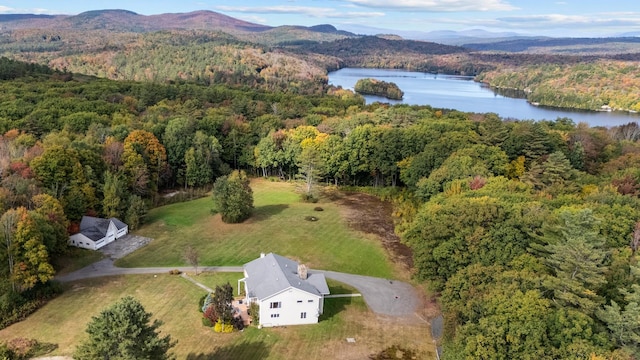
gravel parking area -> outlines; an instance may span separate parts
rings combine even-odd
[[[129,234],[105,246],[99,250],[107,257],[113,260],[121,258],[143,246],[147,245],[153,239],[140,236],[136,235]]]

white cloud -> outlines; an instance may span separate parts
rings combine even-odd
[[[604,13],[593,15],[573,15],[553,14],[522,16],[504,17],[496,19],[499,24],[503,26],[530,28],[546,28],[550,27],[565,28],[594,28],[598,27],[602,28],[607,27],[611,28],[634,27],[640,27],[640,13],[634,13],[628,12],[626,13]]]
[[[518,9],[506,0],[342,0],[354,4],[364,7],[377,8],[398,11],[413,11],[436,12],[491,11],[509,11]]]
[[[0,5],[0,14],[54,14],[59,13],[61,12],[56,12],[52,10],[40,8],[26,9],[18,9],[6,6]]]
[[[640,12],[599,13],[598,14],[578,15],[547,14],[543,15],[516,16],[496,18],[486,17],[468,17],[440,16],[424,19],[409,16],[404,18],[402,24],[396,23],[388,27],[407,29],[421,29],[420,24],[430,24],[428,30],[441,29],[452,29],[459,30],[480,28],[490,31],[505,31],[536,35],[547,35],[560,37],[567,36],[584,36],[588,37],[599,36],[611,36],[625,32],[640,31]],[[424,25],[421,28],[426,30]]]
[[[260,24],[267,24],[268,22],[268,20],[263,17],[252,15],[247,15],[238,17],[240,19],[249,22]]]
[[[333,18],[338,19],[361,18],[372,18],[385,16],[385,13],[381,12],[363,12],[349,11],[345,12],[330,8],[295,6],[276,6],[254,7],[217,6],[213,8],[218,11],[258,14],[278,14],[301,15],[317,18]]]

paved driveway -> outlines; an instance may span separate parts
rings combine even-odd
[[[417,313],[419,305],[419,296],[415,289],[409,284],[399,281],[344,273],[329,271],[313,270],[313,272],[319,272],[324,273],[326,277],[349,285],[357,289],[363,296],[367,304],[371,310],[378,314],[396,317],[407,317],[405,318],[417,317]]]
[[[193,271],[194,267],[155,267],[133,268],[126,268],[116,267],[111,259],[103,259],[77,271],[61,276],[56,277],[55,279],[62,282],[66,282],[106,276],[133,274],[158,274],[167,273],[171,270],[176,269],[185,272]],[[198,267],[198,272],[243,272],[242,266],[209,266],[207,267]]]
[[[370,309],[377,314],[395,317],[410,318],[417,318],[416,314],[419,306],[419,295],[411,285],[399,281],[330,271],[316,270],[310,272],[323,273],[328,278],[345,283],[357,289],[362,295]],[[55,278],[62,282],[66,282],[105,276],[132,274],[157,274],[166,273],[173,269],[177,269],[184,272],[193,271],[193,267],[159,267],[137,268],[126,268],[114,267],[113,260],[106,258],[77,271]],[[243,272],[242,266],[227,266],[211,267],[199,267],[198,272]]]

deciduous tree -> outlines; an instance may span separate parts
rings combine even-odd
[[[53,278],[55,272],[49,261],[49,254],[44,243],[43,229],[39,229],[33,214],[28,212],[24,209],[18,209],[19,217],[13,239],[13,249],[14,253],[13,262],[13,270],[11,278],[19,291],[23,291],[32,288],[38,283],[44,283]]]
[[[184,258],[190,265],[194,267],[195,275],[198,275],[199,256],[199,252],[193,246],[189,245],[188,245],[185,250],[184,254]]]
[[[110,218],[112,217],[121,218],[122,212],[124,208],[123,203],[126,203],[123,200],[125,187],[125,183],[120,178],[118,174],[107,171],[104,177],[102,208],[102,212],[105,217]]]
[[[68,236],[67,229],[69,225],[67,218],[62,205],[59,200],[48,194],[40,194],[33,197],[32,201],[35,207],[34,211],[41,216],[35,218],[38,223],[38,227],[43,235],[44,244],[51,255],[58,255],[62,254],[67,250]]]
[[[128,225],[131,230],[135,230],[144,222],[144,218],[147,212],[147,206],[144,200],[140,196],[136,195],[132,195],[129,199],[129,206],[125,217],[125,221]]]
[[[130,177],[131,184],[136,184],[142,173],[146,173],[149,180],[148,186],[151,193],[155,193],[158,189],[160,178],[160,173],[166,165],[166,152],[165,148],[153,134],[147,131],[141,130],[133,130],[127,137],[124,142],[124,148],[122,157],[125,169]]]

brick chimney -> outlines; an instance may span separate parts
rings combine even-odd
[[[301,264],[299,265],[298,266],[298,274],[299,278],[303,280],[307,280],[308,274],[308,270],[306,266],[307,265]]]

